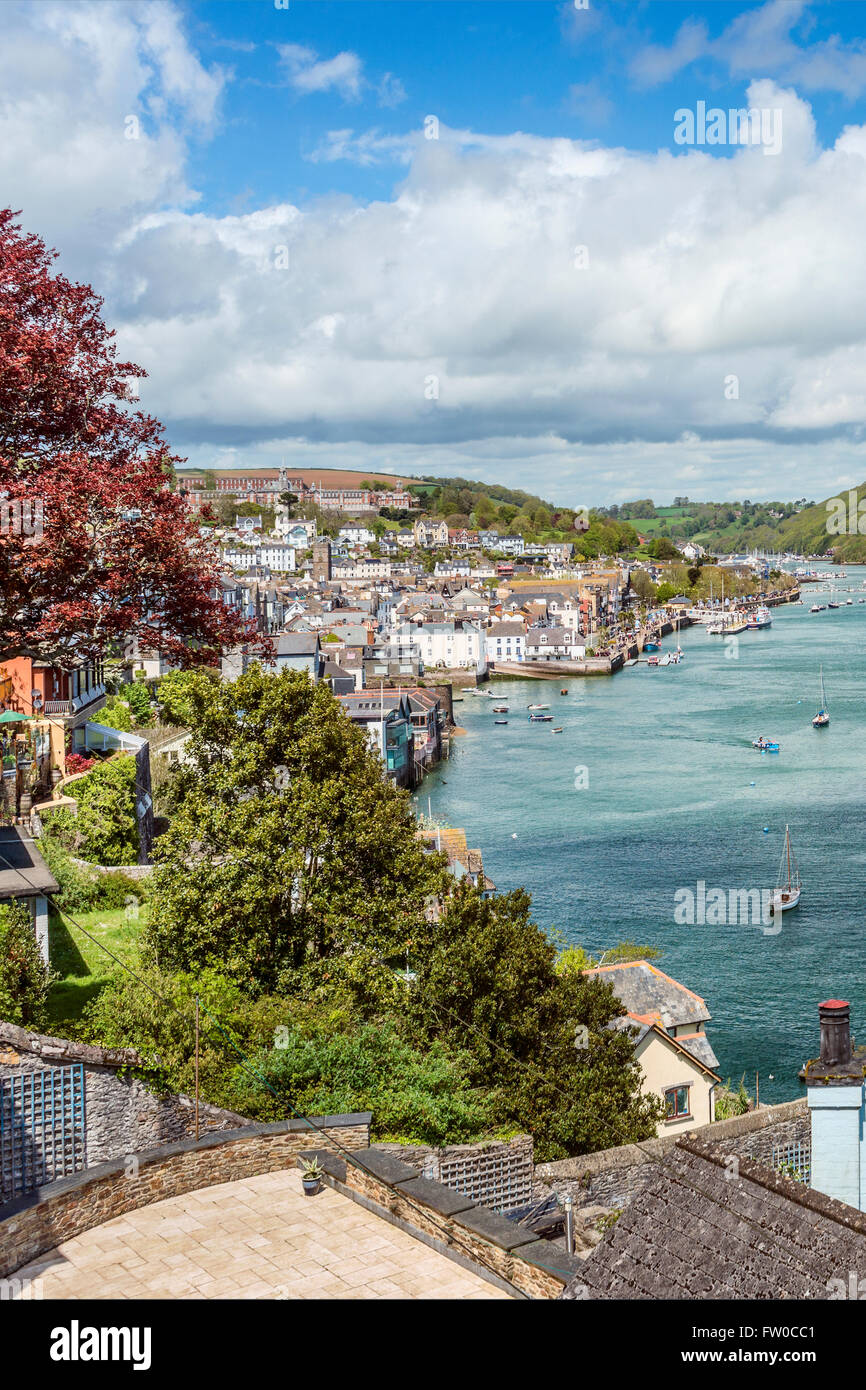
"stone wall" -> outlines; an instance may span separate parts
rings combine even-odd
[[[191,1098],[171,1092],[157,1093],[137,1078],[119,1074],[119,1068],[140,1065],[141,1059],[133,1049],[108,1049],[32,1033],[15,1025],[0,1022],[0,1078],[50,1067],[83,1065],[85,1084],[85,1165],[89,1167],[188,1137],[195,1131],[195,1104]],[[250,1123],[246,1117],[199,1102],[200,1131],[235,1130]]]
[[[576,1206],[624,1207],[652,1181],[659,1160],[673,1148],[677,1141],[675,1135],[645,1141],[639,1145],[625,1145],[583,1156],[540,1165],[536,1169],[536,1177],[560,1196],[572,1195]],[[708,1143],[721,1152],[749,1158],[770,1166],[773,1149],[795,1141],[808,1142],[810,1137],[810,1120],[806,1098],[774,1106],[763,1106],[746,1114],[695,1129],[688,1136]]]
[[[416,1175],[418,1171],[378,1145],[347,1162],[335,1155],[320,1154],[329,1184],[427,1244],[495,1282],[501,1280],[516,1297],[556,1298],[580,1267],[579,1259],[507,1218],[489,1210],[437,1182]]]
[[[251,1125],[243,1130],[210,1135],[137,1155],[135,1162],[116,1161],[43,1186],[0,1209],[0,1279],[59,1244],[135,1208],[201,1188],[294,1167],[297,1155],[311,1146],[311,1127],[304,1121],[292,1120],[272,1125]],[[314,1140],[319,1148],[363,1149],[369,1146],[370,1112],[315,1118]]]

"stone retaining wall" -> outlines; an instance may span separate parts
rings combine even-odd
[[[192,1098],[172,1092],[158,1093],[137,1078],[119,1074],[119,1068],[142,1065],[140,1056],[132,1049],[109,1049],[32,1033],[15,1025],[0,1022],[0,1079],[48,1067],[62,1067],[81,1063],[85,1073],[85,1164],[86,1168],[188,1137],[195,1131],[195,1106]],[[201,1102],[199,1108],[200,1132],[235,1130],[250,1123],[247,1117]]]
[[[205,1187],[293,1167],[300,1152],[309,1149],[312,1135],[318,1147],[368,1148],[371,1113],[315,1118],[316,1131],[303,1121],[293,1120],[271,1125],[251,1125],[245,1130],[216,1134],[139,1154],[125,1163],[116,1161],[43,1186],[0,1209],[0,1278],[4,1278],[58,1244],[139,1207]]]
[[[591,1154],[536,1166],[536,1177],[561,1195],[571,1194],[576,1206],[624,1207],[652,1181],[658,1161],[672,1150],[677,1141],[677,1136],[665,1136],[633,1145],[625,1145]],[[763,1106],[744,1115],[698,1127],[685,1136],[711,1144],[718,1151],[745,1157],[770,1166],[773,1148],[796,1141],[808,1142],[810,1135],[810,1119],[807,1102],[804,1098],[774,1106]]]

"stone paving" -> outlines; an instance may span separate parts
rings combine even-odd
[[[507,1294],[327,1186],[311,1199],[303,1194],[298,1168],[202,1189],[141,1208],[81,1234],[15,1272],[14,1278],[40,1280],[42,1298],[267,1298],[505,1298]]]

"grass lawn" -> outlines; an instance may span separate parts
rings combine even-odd
[[[50,964],[59,977],[51,991],[48,1004],[50,1024],[53,1033],[62,1036],[68,1035],[69,1027],[80,1020],[85,1005],[95,998],[116,966],[114,961],[95,943],[101,943],[122,961],[130,960],[134,954],[136,943],[148,909],[146,904],[141,904],[138,919],[127,920],[125,908],[100,910],[75,914],[75,919],[95,940],[91,940],[75,927],[70,919],[52,911],[49,922]]]

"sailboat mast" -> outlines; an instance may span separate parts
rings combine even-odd
[[[786,847],[787,857],[788,879],[788,889],[791,890],[791,874],[790,851],[790,839],[789,828],[786,824]]]

